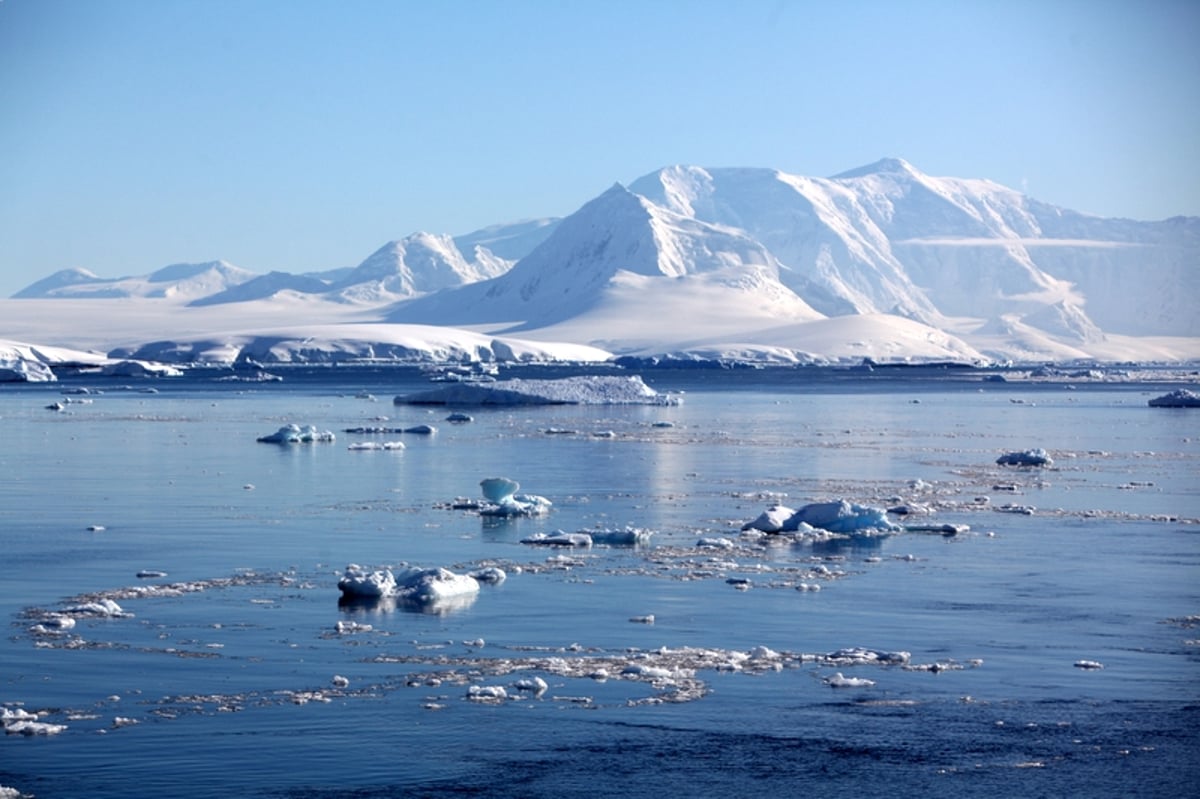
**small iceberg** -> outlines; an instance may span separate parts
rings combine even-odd
[[[275,433],[266,436],[258,437],[257,442],[264,443],[291,444],[296,443],[333,442],[336,436],[330,431],[320,431],[312,425],[301,426],[294,424],[288,424],[278,429]]]
[[[1179,389],[1147,401],[1150,407],[1180,408],[1191,408],[1200,407],[1200,393],[1184,389]]]
[[[628,527],[623,529],[580,531],[586,533],[594,544],[612,546],[635,546],[649,544],[654,531],[638,528]]]
[[[835,533],[848,534],[868,534],[882,532],[902,532],[903,527],[888,520],[885,509],[866,506],[844,500],[810,504],[802,507],[784,522],[781,531],[798,531],[805,525]]]
[[[1039,448],[1029,450],[1009,452],[1002,455],[995,461],[999,465],[1024,466],[1034,467],[1053,466],[1053,461],[1047,451]]]
[[[593,537],[586,533],[567,533],[560,530],[552,534],[536,533],[528,537],[521,539],[521,544],[579,548],[590,548],[593,544]]]
[[[472,597],[479,592],[480,582],[470,575],[455,573],[443,568],[420,569],[411,568],[398,575],[387,569],[374,571],[368,571],[355,564],[349,564],[337,585],[345,599],[378,599],[393,598],[401,602],[417,605],[432,605]]]
[[[875,681],[865,678],[846,677],[840,671],[831,676],[824,679],[824,682],[831,687],[836,688],[858,688],[871,687],[875,685]]]
[[[511,479],[500,477],[482,479],[480,485],[483,495],[489,504],[480,509],[480,515],[505,517],[514,516],[539,516],[548,513],[553,503],[544,497],[527,494],[515,494],[521,488],[519,483]]]
[[[486,383],[451,383],[439,388],[394,398],[394,404],[471,405],[559,405],[566,404],[589,405],[680,405],[679,397],[660,393],[646,385],[640,376],[577,376],[557,379],[515,379]]]
[[[773,505],[753,520],[743,525],[741,529],[743,532],[753,530],[769,533],[778,533],[784,530],[788,522],[797,513],[794,509],[780,505]]]

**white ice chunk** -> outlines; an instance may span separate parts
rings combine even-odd
[[[1029,450],[1009,452],[1002,455],[995,461],[999,465],[1028,466],[1053,466],[1053,461],[1047,451],[1039,448]]]
[[[865,506],[843,500],[838,501],[809,504],[796,511],[785,523],[782,529],[786,531],[798,531],[803,523],[831,532],[847,534],[877,531],[900,532],[903,528],[889,521],[884,509]]]
[[[62,613],[74,616],[86,616],[109,617],[114,618],[118,617],[131,616],[132,614],[126,613],[116,601],[106,598],[101,598],[96,600],[75,605],[64,608]]]
[[[755,530],[770,533],[777,533],[784,529],[785,524],[795,515],[796,510],[780,505],[775,505],[770,507],[754,520],[742,525],[742,531]]]
[[[593,543],[614,546],[630,546],[648,544],[653,534],[652,531],[639,528],[626,528],[611,530],[590,530],[584,531],[590,536]]]
[[[507,574],[502,568],[494,567],[485,567],[469,572],[470,576],[476,579],[478,582],[496,585],[503,583],[507,579]]]
[[[467,698],[473,701],[497,703],[502,702],[508,698],[506,689],[502,686],[487,686],[473,685],[468,687]]]
[[[520,488],[520,484],[513,480],[501,477],[485,478],[480,483],[481,489],[485,498],[491,502],[498,504],[512,497]]]
[[[339,590],[347,597],[364,598],[381,598],[391,596],[395,593],[396,583],[394,576],[390,570],[384,570],[368,572],[354,563],[347,566],[343,576],[338,583]]]
[[[871,687],[875,685],[875,681],[865,678],[845,677],[840,671],[825,679],[825,683],[831,687],[842,688]]]
[[[286,444],[297,443],[330,442],[335,440],[334,434],[330,431],[320,431],[312,425],[301,426],[294,424],[288,424],[278,429],[275,433],[260,437],[256,440],[261,443],[277,443]]]
[[[563,531],[557,531],[553,534],[537,533],[520,540],[522,544],[582,548],[590,548],[593,544],[593,538],[588,533],[567,533]]]

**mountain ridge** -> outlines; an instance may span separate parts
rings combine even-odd
[[[1043,336],[1074,353],[1103,343],[1108,335],[1200,337],[1200,323],[1191,308],[1200,293],[1200,217],[1179,217],[1151,222],[1091,216],[1045,203],[994,182],[976,178],[930,177],[903,159],[887,158],[825,178],[799,176],[768,168],[670,165],[604,191],[567,216],[496,225],[459,236],[421,232],[391,241],[339,276],[252,273],[221,261],[167,266],[146,276],[104,280],[85,270],[62,270],[17,292],[13,299],[143,297],[198,306],[253,302],[277,303],[298,296],[377,310],[381,322],[456,325],[526,333],[560,331],[622,351],[652,346],[657,331],[664,349],[687,339],[668,314],[655,312],[648,297],[690,321],[710,316],[722,341],[830,317],[892,315],[928,327],[930,342],[940,334],[970,338],[972,329],[986,332],[991,342],[1004,330],[1019,332],[1024,353],[1031,338]],[[626,328],[639,331],[624,341],[618,333]]]

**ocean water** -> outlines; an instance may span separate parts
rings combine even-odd
[[[448,424],[444,408],[393,406],[391,396],[427,386],[416,372],[368,369],[285,370],[282,384],[219,383],[204,375],[142,383],[76,378],[54,386],[0,386],[0,608],[8,627],[0,646],[0,705],[66,728],[55,734],[0,738],[0,784],[40,797],[211,796],[337,796],[786,795],[844,789],[893,795],[1181,796],[1200,778],[1200,413],[1148,408],[1145,401],[1174,387],[1155,383],[991,384],[969,374],[871,375],[836,372],[648,372],[647,383],[684,394],[681,406],[470,409],[472,423]],[[796,542],[742,535],[739,528],[775,502],[791,506],[842,498],[871,506],[924,505],[933,512],[897,521],[967,526],[957,535],[915,532],[845,541]],[[339,604],[338,579],[346,566],[503,567],[509,578],[466,603],[433,609]],[[507,476],[555,503],[549,516],[498,521],[450,506],[489,476]],[[533,533],[629,527],[653,531],[648,545],[561,550],[521,543]],[[109,598],[132,616],[79,619],[73,630],[45,635],[30,632],[40,618],[81,602]],[[335,431],[334,443],[275,446],[254,440],[292,422]],[[1056,461],[1046,470],[996,466],[1000,453],[1043,446]],[[434,436],[346,434],[347,427],[436,425]],[[908,654],[907,663],[832,658],[847,648]],[[44,407],[79,385],[104,391],[86,396],[57,413]],[[468,698],[470,686],[503,686],[509,699],[487,703]],[[403,440],[403,451],[350,451],[351,442]],[[539,694],[516,686],[537,676],[548,686]],[[836,673],[870,684],[831,687]],[[698,546],[724,537],[729,549]]]

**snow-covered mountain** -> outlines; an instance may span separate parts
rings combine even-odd
[[[219,260],[205,263],[181,263],[164,267],[148,275],[107,279],[101,278],[84,269],[69,269],[60,271],[27,287],[14,295],[14,299],[62,299],[73,298],[108,299],[140,297],[186,302],[208,297],[226,291],[255,277],[255,273]]]
[[[14,295],[22,299],[134,298],[177,306],[170,323],[184,325],[186,305],[214,320],[228,307],[244,333],[246,319],[262,318],[262,328],[279,328],[298,312],[305,320],[353,318],[353,340],[370,350],[370,323],[453,326],[540,341],[594,345],[615,353],[740,353],[766,360],[983,358],[1050,359],[1079,358],[1128,359],[1143,351],[1163,357],[1200,358],[1200,316],[1192,311],[1200,292],[1200,218],[1179,217],[1159,222],[1099,218],[1048,205],[987,180],[927,176],[901,159],[884,160],[828,178],[803,177],[769,169],[671,166],[605,191],[568,217],[497,225],[458,237],[421,232],[383,245],[355,268],[308,275],[255,275],[222,262],[172,265],[147,276],[107,280],[81,269],[60,271]],[[190,351],[159,344],[161,351]]]
[[[390,242],[379,249],[332,287],[332,294],[340,299],[362,303],[381,303],[438,291],[484,280],[502,274],[512,263],[497,257],[481,245],[475,249],[474,260],[467,261],[451,236],[417,233],[400,240]]]
[[[784,282],[825,314],[891,312],[941,327],[947,318],[964,317],[992,320],[1008,315],[1026,317],[1052,305],[1069,309],[1054,334],[1089,340],[1099,330],[1132,335],[1200,335],[1200,320],[1188,309],[1200,294],[1200,219],[1179,218],[1162,222],[1101,219],[1050,206],[990,181],[928,177],[900,159],[888,159],[826,179],[793,176],[773,170],[670,167],[638,179],[629,188],[657,203],[705,221],[738,227],[767,247],[787,268]]]

